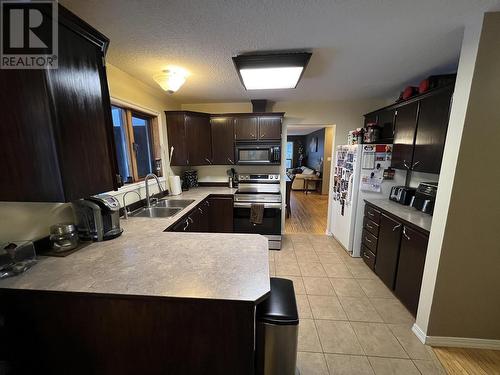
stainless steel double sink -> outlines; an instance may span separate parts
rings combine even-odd
[[[157,203],[153,205],[149,208],[143,207],[131,213],[129,216],[134,217],[164,218],[171,217],[175,215],[194,202],[196,200],[174,199],[170,199],[160,199]]]

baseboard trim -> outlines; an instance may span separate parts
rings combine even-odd
[[[426,339],[427,337],[421,328],[415,323],[414,323],[412,327],[412,331],[423,344],[426,344]]]
[[[447,347],[468,348],[485,349],[496,350],[500,350],[500,340],[486,339],[455,337],[433,336],[426,336],[422,329],[415,324],[411,327],[413,332],[421,342],[427,345],[435,347]]]

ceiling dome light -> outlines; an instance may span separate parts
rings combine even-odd
[[[185,82],[187,77],[187,73],[183,70],[177,69],[167,69],[162,71],[162,73],[155,75],[153,78],[160,86],[163,90],[167,91],[167,93],[172,94],[178,90]]]
[[[303,74],[312,54],[307,52],[298,52],[294,53],[274,53],[263,55],[240,55],[232,58],[238,73],[240,79],[246,90],[275,89],[286,89],[295,88]]]

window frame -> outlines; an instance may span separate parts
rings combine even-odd
[[[293,163],[294,146],[294,141],[288,141],[287,139],[286,143],[285,154],[285,168],[287,168],[286,163],[288,161],[290,161],[290,168],[294,168]],[[292,148],[291,153],[291,158],[288,158],[288,145],[291,144]]]
[[[126,142],[127,158],[129,169],[133,181],[125,181],[125,176],[121,176],[124,185],[144,181],[145,176],[138,176],[137,156],[134,139],[134,133],[132,121],[132,117],[140,118],[146,121],[147,125],[148,149],[150,156],[152,173],[156,173],[159,177],[162,175],[162,169],[160,152],[160,138],[158,126],[158,115],[153,114],[142,111],[139,109],[131,107],[115,102],[112,99],[111,104],[112,108],[119,108],[121,111],[123,126],[126,133],[124,138]]]

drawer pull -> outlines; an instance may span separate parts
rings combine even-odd
[[[368,212],[368,216],[369,215],[372,217],[376,216],[371,212]]]
[[[363,255],[366,259],[370,259],[370,256],[365,253],[363,253]]]
[[[393,231],[397,231],[395,230],[401,227],[401,224],[399,224],[393,227]]]
[[[370,229],[374,229],[373,228],[371,225],[367,224],[366,227]]]
[[[370,243],[372,243],[371,239],[370,241],[365,235],[365,240]]]

